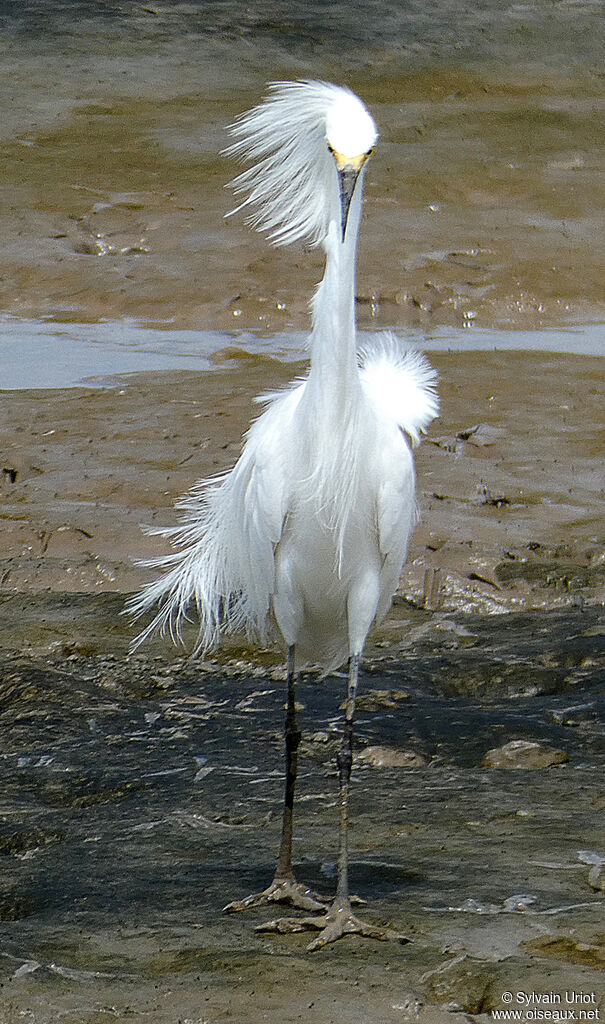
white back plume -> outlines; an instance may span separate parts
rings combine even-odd
[[[414,447],[420,443],[420,433],[425,433],[429,423],[439,414],[439,401],[437,390],[438,375],[423,353],[402,343],[393,332],[385,331],[380,334],[370,335],[358,347],[361,379],[365,390],[379,412],[386,417],[392,419],[409,437]]]

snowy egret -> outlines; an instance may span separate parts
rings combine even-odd
[[[147,563],[165,571],[129,603],[136,617],[159,604],[159,610],[135,643],[140,643],[157,628],[179,640],[181,624],[194,607],[200,622],[197,651],[206,651],[218,642],[222,633],[243,629],[261,643],[271,625],[276,623],[287,648],[286,779],[280,854],[274,880],[265,891],[224,908],[229,911],[274,901],[321,913],[308,917],[279,919],[260,927],[278,931],[320,930],[308,949],[317,949],[347,933],[405,941],[398,933],[368,925],[352,912],[348,883],[347,825],[355,701],[360,659],[370,627],[386,615],[399,580],[416,517],[415,478],[411,449],[438,410],[435,373],[422,355],[402,345],[390,332],[372,337],[359,346],[355,323],[355,268],[365,166],[378,137],[374,121],[360,100],[350,90],[320,81],[274,83],[265,99],[230,127],[235,141],[228,153],[254,161],[233,183],[252,224],[279,245],[304,239],[325,249],[325,273],[312,303],[311,360],[309,374],[283,391],[260,397],[266,408],[249,430],[242,456],[230,472],[199,483],[178,505],[184,512],[179,527],[152,530],[170,539],[175,552]],[[328,909],[312,892],[295,881],[292,869],[293,808],[300,734],[296,714],[295,687],[297,669],[304,663],[318,664],[327,672],[348,660],[348,683],[342,742],[337,758],[340,799],[340,841],[336,897]]]

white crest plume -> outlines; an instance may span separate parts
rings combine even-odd
[[[353,119],[357,116],[370,136],[368,149],[376,139],[376,131],[370,117],[360,100],[348,89],[329,83],[309,81],[271,83],[269,95],[258,105],[243,115],[228,129],[237,141],[226,150],[226,154],[255,161],[254,165],[235,178],[231,185],[235,192],[247,196],[232,214],[248,207],[254,208],[247,222],[259,230],[268,231],[270,241],[277,245],[284,245],[304,237],[317,246],[327,234],[329,218],[330,175],[335,175],[334,162],[328,147],[328,124],[335,105],[341,108]]]

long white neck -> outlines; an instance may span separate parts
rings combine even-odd
[[[326,266],[324,276],[313,301],[313,328],[310,340],[311,368],[299,407],[301,432],[306,435],[301,450],[301,470],[309,488],[309,510],[333,533],[336,541],[335,570],[340,573],[345,534],[350,514],[355,505],[359,479],[358,452],[359,418],[362,406],[362,390],[357,361],[355,315],[355,274],[357,239],[361,215],[363,181],[359,179],[352,199],[345,238],[343,243],[338,188],[335,180],[333,211],[324,245],[326,252]]]
[[[350,207],[346,234],[343,242],[342,235],[339,197],[336,189],[333,211],[324,245],[326,253],[326,263],[324,276],[313,301],[313,327],[310,340],[311,354],[311,369],[306,391],[321,408],[321,413],[341,416],[361,388],[356,353],[355,298],[355,282],[357,242],[362,206],[362,174],[357,183]]]

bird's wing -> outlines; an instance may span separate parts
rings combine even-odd
[[[268,407],[248,432],[245,450],[231,477],[233,492],[228,506],[233,516],[227,536],[231,541],[231,561],[234,567],[234,577],[239,575],[241,588],[248,598],[248,614],[260,626],[263,616],[267,614],[275,583],[274,551],[281,537],[290,502],[290,479],[285,462],[286,439],[292,416],[300,398],[301,385],[297,383],[284,391],[264,396],[261,400],[268,401]]]
[[[414,447],[419,443],[420,435],[439,411],[439,403],[436,390],[437,374],[423,354],[414,348],[405,345],[391,331],[367,337],[359,350],[360,374],[364,388],[380,416],[396,423],[409,437]]]
[[[390,607],[392,597],[397,588],[402,569],[406,559],[410,536],[419,519],[415,495],[415,477],[413,459],[409,445],[400,429],[393,425],[383,435],[379,450],[376,454],[374,468],[376,483],[376,523],[378,547],[381,555],[380,584],[380,598],[375,620],[380,622]]]

